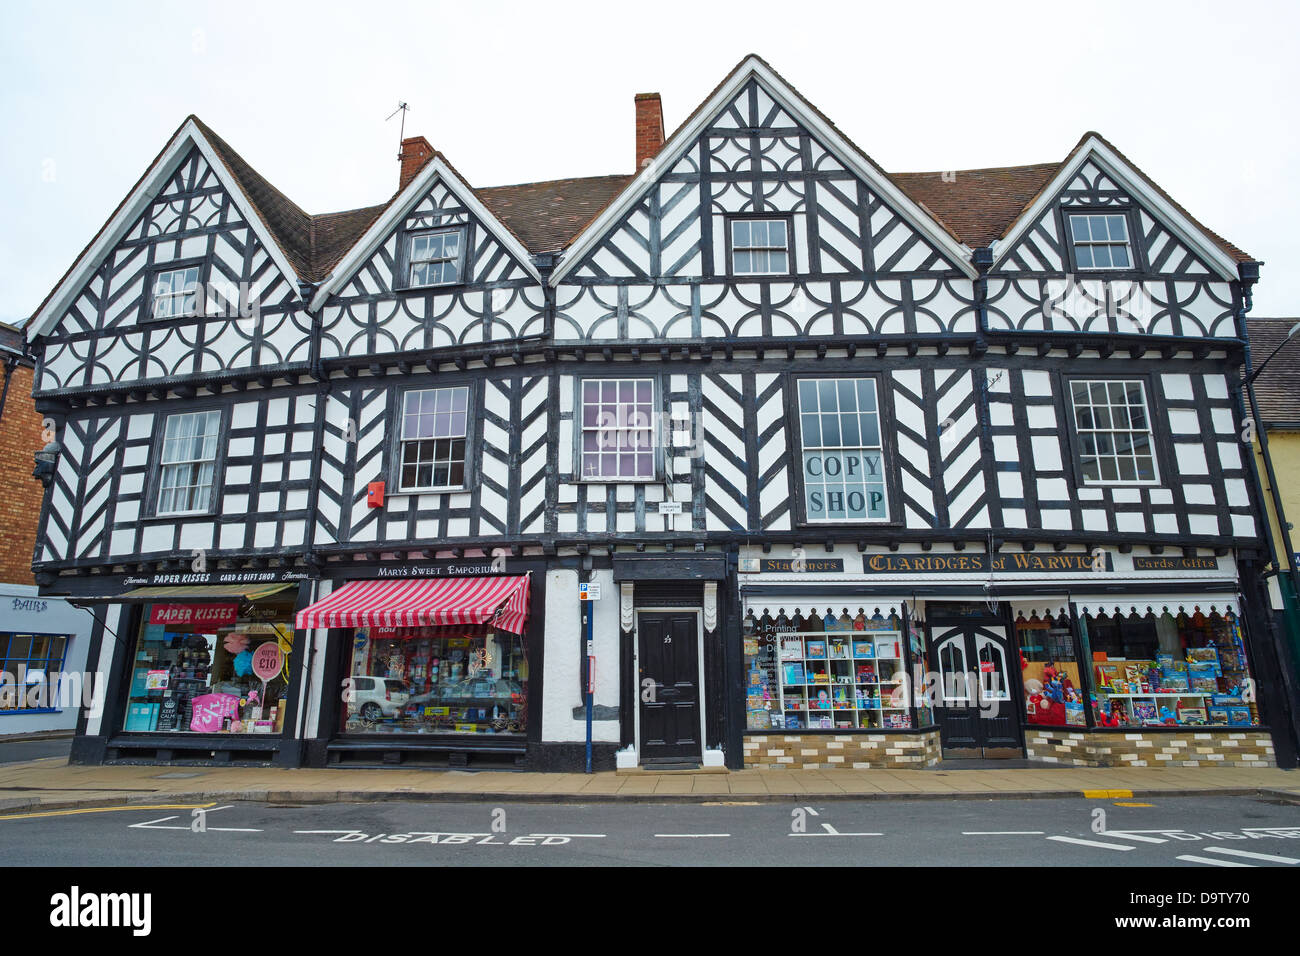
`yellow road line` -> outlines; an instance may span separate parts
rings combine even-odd
[[[1150,808],[1154,806],[1153,804],[1140,802],[1116,802],[1115,805],[1123,807],[1146,808]]]
[[[213,807],[214,803],[202,804],[144,805],[126,805],[96,808],[68,809],[0,816],[0,821],[81,814],[115,812],[134,810],[175,810]]]
[[[1133,792],[1129,789],[1106,789],[1088,790],[1086,789],[1082,791],[1085,798],[1094,799],[1124,799],[1133,797]]]

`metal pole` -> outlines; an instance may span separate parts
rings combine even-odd
[[[592,771],[593,699],[590,670],[593,642],[592,601],[583,601],[584,649],[582,672],[585,703],[586,739],[585,772],[590,775]]]

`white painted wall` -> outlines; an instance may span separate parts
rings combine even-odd
[[[585,719],[573,719],[572,709],[583,702],[579,694],[580,666],[578,650],[581,637],[581,605],[577,598],[579,574],[576,570],[559,569],[546,572],[545,643],[543,714],[541,739],[545,742],[585,742]],[[582,580],[594,580],[601,584],[602,599],[594,603],[593,634],[597,680],[594,704],[617,707],[619,703],[618,674],[619,626],[618,597],[611,569],[583,574]],[[593,722],[593,741],[618,743],[619,725],[617,720]]]

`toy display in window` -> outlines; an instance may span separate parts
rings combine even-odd
[[[416,627],[408,628],[372,628],[354,637],[351,669],[342,716],[345,733],[492,733],[519,734],[525,729],[527,665],[522,638],[511,633],[473,632],[458,628]]]

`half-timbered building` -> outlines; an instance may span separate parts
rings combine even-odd
[[[668,138],[657,95],[638,95],[634,174],[477,189],[420,136],[404,141],[398,193],[375,208],[308,216],[195,117],[187,120],[28,324],[40,405],[57,434],[34,564],[43,589],[98,608],[94,656],[112,688],[102,716],[83,718],[75,755],[83,760],[267,760],[285,763],[582,766],[589,726],[595,766],[923,767],[945,757],[1017,755],[1081,764],[1260,765],[1294,762],[1294,708],[1282,677],[1292,665],[1264,610],[1258,479],[1247,446],[1239,373],[1257,261],[1206,229],[1100,135],[1088,132],[1061,162],[1000,169],[888,174],[760,58],[748,56]]]

